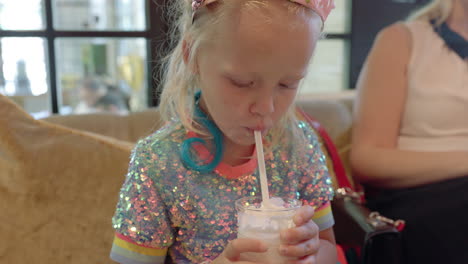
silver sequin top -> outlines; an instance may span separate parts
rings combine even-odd
[[[252,160],[238,167],[230,167],[226,164],[220,164],[213,173],[203,174],[186,168],[182,163],[179,154],[181,144],[187,137],[188,133],[179,123],[174,122],[168,124],[152,135],[138,142],[132,154],[128,174],[121,190],[118,205],[112,222],[116,233],[141,246],[152,248],[168,248],[171,258],[178,263],[199,263],[207,259],[213,259],[221,253],[228,241],[236,238],[237,218],[234,201],[245,196],[261,196],[257,174],[256,161]],[[317,209],[328,203],[332,199],[333,191],[324,156],[315,133],[306,123],[301,122],[299,125],[310,143],[305,146],[305,155],[296,155],[299,151],[281,146],[274,147],[270,153],[265,153],[267,174],[269,178],[269,187],[271,195],[299,199]],[[333,218],[331,213],[326,216],[327,220],[317,223],[321,230],[333,226]],[[224,172],[228,172],[232,175],[227,178]],[[238,175],[232,178],[233,173]]]

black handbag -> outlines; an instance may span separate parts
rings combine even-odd
[[[400,220],[395,221],[382,216],[377,212],[372,212],[364,206],[360,194],[348,188],[341,188],[336,191],[336,195],[332,203],[332,208],[335,219],[335,224],[334,228],[337,241],[345,250],[347,259],[350,264],[354,263],[367,264],[400,264],[402,251],[401,244],[401,232],[404,227],[404,221]]]
[[[324,151],[331,164],[335,178],[338,187],[335,191],[335,197],[332,203],[332,208],[335,220],[334,230],[337,243],[344,249],[347,260],[349,264],[400,264],[402,255],[401,238],[401,233],[406,223],[402,220],[395,221],[380,215],[378,212],[372,212],[365,206],[364,193],[353,188],[347,175],[340,157],[336,148],[325,129],[315,120],[299,109],[299,112],[303,117],[315,130],[320,137]]]

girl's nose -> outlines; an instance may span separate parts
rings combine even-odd
[[[255,101],[253,103],[250,108],[250,112],[261,116],[267,116],[273,113],[275,109],[273,96],[269,95],[259,95]]]

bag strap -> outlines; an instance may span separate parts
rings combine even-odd
[[[340,157],[335,145],[323,126],[319,122],[299,108],[297,110],[301,115],[309,124],[313,128],[314,128],[319,135],[322,139],[332,161],[333,167],[335,174],[338,186],[341,188],[346,188],[350,190],[355,191],[348,178],[346,174],[346,171]]]

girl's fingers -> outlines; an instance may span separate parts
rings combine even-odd
[[[312,255],[305,257],[298,260],[294,262],[291,263],[298,264],[318,264],[317,259],[315,255]]]
[[[280,248],[280,253],[285,256],[302,258],[315,255],[318,251],[320,246],[320,241],[317,237],[317,239],[312,239],[305,241],[302,243],[294,245],[281,245]]]
[[[307,205],[305,205],[298,209],[298,210],[295,215],[294,214],[293,220],[296,226],[300,226],[306,223],[311,220],[314,214],[314,210],[311,206]]]
[[[237,261],[240,259],[240,255],[245,252],[266,252],[267,250],[267,246],[259,240],[255,239],[243,238],[239,238],[229,242],[225,249],[224,254],[225,258],[229,260],[230,261]]]
[[[301,243],[301,242],[316,238],[318,239],[319,234],[319,230],[317,225],[311,220],[308,221],[308,222],[300,226],[281,231],[280,237],[282,244],[293,245]]]

